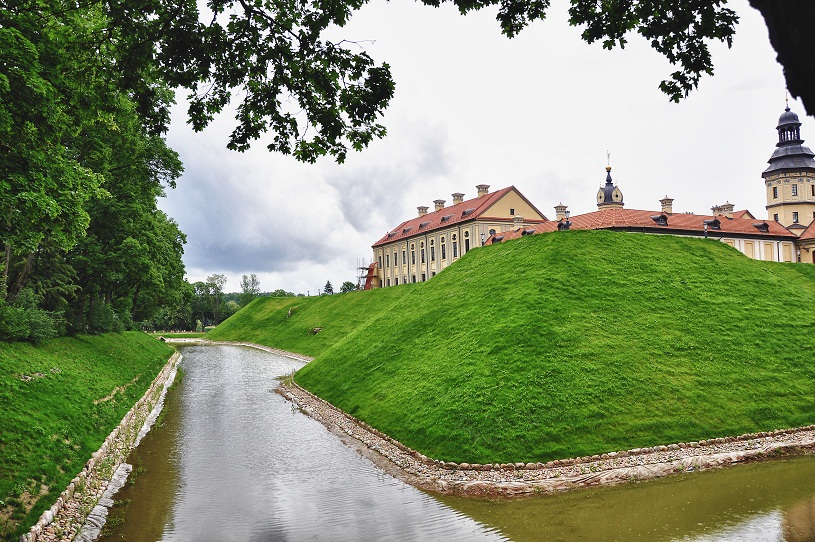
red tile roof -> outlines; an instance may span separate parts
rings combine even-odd
[[[746,218],[755,219],[755,218],[750,211],[745,209],[746,210],[742,210],[733,212],[733,218]]]
[[[483,214],[496,202],[513,190],[541,216],[546,217],[513,186],[509,187],[444,208],[409,220],[402,223],[372,245],[375,247],[429,232],[462,222],[466,222],[479,218],[492,218]],[[524,218],[527,223],[540,221]],[[499,220],[508,220],[505,216]]]
[[[804,240],[815,239],[815,220],[813,220],[805,230],[801,234],[799,238],[800,240]]]
[[[571,217],[571,229],[581,230],[596,229],[614,229],[681,234],[694,234],[703,235],[705,221],[719,220],[719,229],[714,229],[710,224],[708,228],[709,235],[731,234],[736,235],[755,235],[781,237],[796,239],[796,235],[777,222],[744,218],[728,218],[724,216],[700,215],[687,213],[677,214],[664,214],[667,220],[667,226],[658,226],[657,219],[664,213],[657,211],[649,211],[618,208],[610,208]],[[534,229],[534,233],[557,231],[557,222],[551,221],[525,230]],[[496,234],[504,237],[502,241],[521,237],[525,228],[517,230]],[[763,233],[755,226],[767,223],[767,233]]]

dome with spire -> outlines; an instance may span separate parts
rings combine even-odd
[[[784,170],[799,170],[803,168],[815,169],[815,154],[807,147],[802,145],[804,141],[801,137],[800,132],[801,123],[797,114],[790,110],[788,104],[779,119],[777,127],[778,139],[777,147],[768,161],[769,167],[764,171],[763,176]]]
[[[801,124],[798,115],[790,110],[789,106],[787,106],[784,113],[779,117],[778,125],[777,128],[782,128],[780,127],[794,124],[800,126]]]
[[[607,166],[606,169],[607,173],[605,185],[598,190],[597,197],[597,205],[600,210],[613,207],[623,207],[624,205],[622,193],[618,187],[613,184],[611,173],[611,166]]]

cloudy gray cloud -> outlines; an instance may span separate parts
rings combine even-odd
[[[460,191],[473,198],[475,184],[489,184],[495,189],[514,184],[548,216],[561,201],[575,214],[594,210],[594,194],[605,178],[606,150],[610,150],[614,176],[630,208],[655,209],[659,198],[670,194],[677,210],[700,212],[726,200],[766,217],[761,171],[775,144],[775,122],[783,109],[784,83],[761,18],[742,0],[732,3],[742,17],[733,49],[713,47],[716,76],[703,79],[700,89],[680,104],[670,104],[656,86],[673,68],[643,41],[634,37],[624,51],[607,51],[579,40],[579,30],[567,26],[566,1],[556,0],[546,22],[536,23],[511,41],[501,36],[491,11],[460,16],[452,6],[431,9],[417,4],[367,4],[341,32],[344,39],[364,40],[372,56],[390,63],[397,83],[396,96],[385,115],[388,136],[339,165],[326,158],[313,165],[298,164],[290,157],[269,154],[262,144],[242,155],[224,149],[232,120],[226,115],[201,134],[193,134],[178,113],[168,141],[181,155],[187,169],[177,188],[161,204],[188,236],[185,260],[191,281],[226,271],[235,290],[241,274],[257,272],[266,291],[278,288],[313,293],[327,281],[355,280],[357,261],[371,257],[370,245],[402,221],[415,216],[416,207]],[[803,136],[815,141],[815,120],[804,117]],[[415,29],[422,27],[422,39],[417,39]]]

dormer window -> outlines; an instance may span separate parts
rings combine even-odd
[[[651,218],[656,224],[658,226],[664,227],[668,225],[668,217],[664,214],[659,214],[661,215],[657,215],[651,216]]]
[[[391,238],[397,235],[397,232],[395,231],[388,233],[388,238]]]
[[[704,225],[709,229],[716,230],[720,230],[721,228],[721,221],[716,218],[708,220],[704,220]]]
[[[419,228],[420,229],[422,229],[428,226],[430,223],[431,222],[428,221],[420,223]]]
[[[769,233],[769,226],[766,221],[762,223],[756,223],[752,225],[760,232],[763,233]]]
[[[449,221],[453,216],[454,215],[446,215],[442,217],[441,220],[442,223]]]
[[[493,243],[503,241],[503,240],[505,236],[501,235],[499,236],[497,236],[493,237]]]
[[[526,236],[534,234],[535,230],[533,229],[524,229],[521,233],[522,236]]]
[[[463,211],[461,215],[462,217],[462,218],[467,216],[471,214],[475,211],[475,208],[471,208]]]
[[[402,232],[403,235],[409,233],[412,229],[412,227],[407,227],[403,229]]]

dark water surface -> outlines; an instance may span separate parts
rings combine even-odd
[[[430,496],[384,474],[313,420],[293,409],[291,404],[273,392],[277,378],[301,367],[299,362],[257,350],[232,346],[196,346],[183,348],[183,380],[169,394],[162,420],[145,438],[129,460],[135,466],[131,481],[115,498],[123,503],[112,510],[106,540],[151,541],[294,541],[317,540],[359,541],[490,540],[544,541],[607,540],[630,541],[758,541],[815,542],[815,457],[780,460],[635,484],[517,500],[477,500]]]

